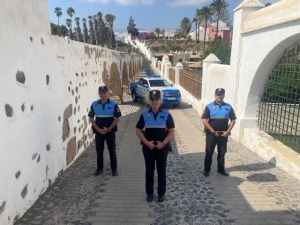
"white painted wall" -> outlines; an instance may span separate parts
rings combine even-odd
[[[25,212],[49,186],[58,176],[59,172],[65,170],[68,166],[66,162],[66,151],[68,142],[71,138],[76,137],[76,143],[86,135],[87,140],[83,143],[86,147],[93,141],[93,137],[89,135],[90,127],[89,123],[85,124],[83,117],[87,116],[91,102],[98,98],[97,91],[99,86],[103,84],[102,75],[104,61],[109,74],[111,64],[115,62],[118,66],[120,72],[120,66],[125,60],[128,66],[132,56],[126,55],[121,56],[118,52],[73,41],[50,35],[50,21],[48,15],[48,2],[44,0],[29,0],[25,1],[12,0],[0,2],[0,90],[1,94],[0,103],[1,108],[0,113],[0,156],[1,183],[0,188],[0,207],[5,208],[0,213],[0,224],[13,224],[14,219],[22,216]],[[70,132],[66,140],[62,141],[62,130],[64,111],[71,103],[73,114],[68,120]],[[16,82],[16,71],[22,71],[25,75],[26,79],[24,84]],[[7,117],[5,109],[7,103],[13,108],[13,117]],[[78,149],[74,161],[86,149],[83,145]],[[48,86],[46,82],[46,74],[50,79]],[[25,104],[24,112],[20,107]],[[50,144],[49,152],[45,147]],[[21,192],[27,193],[22,197]]]

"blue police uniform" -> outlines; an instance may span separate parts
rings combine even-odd
[[[145,160],[146,168],[146,192],[148,196],[154,194],[154,180],[155,160],[157,164],[158,183],[158,187],[157,191],[159,195],[163,196],[166,191],[166,168],[168,152],[169,148],[169,144],[165,145],[162,149],[149,149],[144,143],[142,149]],[[168,129],[175,128],[174,121],[172,115],[166,110],[160,108],[156,115],[151,109],[145,111],[141,115],[137,123],[136,128],[143,130],[145,127],[144,134],[148,141],[156,141],[163,142],[168,133]]]
[[[220,105],[215,101],[210,103],[206,106],[203,114],[201,119],[207,119],[211,127],[216,131],[227,131],[229,119],[231,120],[236,120],[235,112],[234,111],[230,104],[224,102]],[[217,158],[218,166],[218,172],[225,172],[225,154],[227,151],[227,147],[228,137],[215,136],[207,129],[205,129],[206,133],[206,152],[204,164],[205,164],[205,171],[209,172],[211,169],[212,159],[215,147],[217,144],[218,154]]]
[[[91,106],[90,111],[88,115],[91,118],[96,118],[95,122],[100,129],[107,127],[108,129],[113,122],[115,118],[121,117],[121,113],[119,108],[116,102],[112,100],[108,99],[103,105],[101,100],[94,101]],[[103,135],[97,132],[93,128],[95,135],[95,140],[97,155],[97,167],[99,170],[103,170],[103,158],[104,142],[105,140],[109,151],[110,159],[110,164],[112,171],[116,171],[117,169],[116,145],[115,140],[115,132],[118,130],[116,125],[112,130]]]

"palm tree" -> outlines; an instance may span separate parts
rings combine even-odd
[[[214,0],[210,5],[210,7],[215,17],[217,22],[217,26],[216,37],[218,36],[218,27],[220,18],[223,16],[226,10],[229,5],[226,1],[227,0]]]
[[[60,35],[59,19],[59,17],[63,16],[62,15],[61,9],[62,11],[62,9],[58,7],[56,7],[54,12],[58,18],[58,35]]]
[[[112,45],[112,41],[114,37],[113,36],[113,25],[114,21],[116,18],[115,16],[111,14],[107,14],[105,17],[105,19],[109,26],[110,30],[110,47],[114,47]]]
[[[83,40],[85,44],[87,41],[88,35],[88,31],[86,23],[86,19],[84,18],[82,19],[83,29]]]
[[[185,17],[181,20],[180,27],[182,30],[185,36],[188,34],[191,28],[192,23],[191,22],[189,18]]]
[[[99,39],[99,43],[102,47],[104,46],[105,36],[105,26],[102,16],[104,15],[100,12],[99,12],[95,15],[97,15],[98,25]]]
[[[93,17],[92,16],[88,16],[89,22],[89,26],[90,30],[89,34],[90,38],[90,44],[94,45],[92,44],[94,44],[93,41],[94,32],[93,27]]]
[[[98,36],[99,32],[98,25],[97,17],[95,14],[93,17],[94,30],[95,40],[97,47],[99,44],[99,34]]]
[[[159,28],[155,28],[155,32],[157,35],[158,40],[159,38],[159,37],[161,30]]]
[[[67,10],[67,13],[70,17],[71,24],[70,25],[71,35],[70,40],[72,37],[72,17],[75,13],[75,10],[71,7],[70,6]]]
[[[213,12],[212,12],[210,7],[204,6],[199,12],[199,20],[203,22],[205,27],[204,28],[204,39],[203,52],[203,56],[205,52],[205,46],[206,34],[208,21],[209,23],[212,19]]]
[[[71,24],[73,22],[69,19],[66,19],[66,24],[68,28],[68,36],[70,40],[72,36]]]
[[[196,24],[196,43],[200,43],[200,36],[199,38],[200,34],[200,29],[201,19],[202,21],[201,16],[201,11],[200,9],[196,9],[196,13],[195,16],[194,21]]]
[[[77,37],[77,41],[81,41],[81,34],[80,21],[79,23],[80,19],[81,18],[77,17],[75,18],[76,24],[76,29]]]

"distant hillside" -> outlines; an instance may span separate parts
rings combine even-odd
[[[171,51],[189,51],[187,52],[194,51],[198,51],[198,52],[203,50],[203,44],[201,41],[200,44],[198,44],[193,41],[183,40],[175,40],[177,41],[171,40],[147,40],[146,43],[147,45],[153,52],[158,53],[168,53]]]

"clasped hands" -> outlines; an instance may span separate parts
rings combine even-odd
[[[147,147],[151,149],[151,150],[155,148],[159,150],[163,148],[165,146],[163,142],[157,141],[148,141],[147,146]]]
[[[103,129],[99,128],[97,130],[98,132],[103,135],[107,134],[109,132],[109,128],[105,127],[101,128]]]
[[[212,134],[215,136],[220,137],[218,136],[226,137],[230,134],[229,133],[228,131],[214,131]]]

